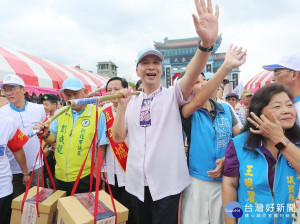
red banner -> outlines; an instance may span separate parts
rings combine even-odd
[[[114,121],[114,117],[112,111],[112,105],[104,110],[106,121],[108,133],[108,139],[113,152],[119,164],[124,172],[126,171],[126,166],[128,151],[128,147],[126,143],[125,142],[119,143],[115,143],[112,136],[112,126]]]

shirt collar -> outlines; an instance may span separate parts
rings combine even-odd
[[[12,110],[16,111],[17,112],[21,112],[25,111],[28,103],[29,102],[25,100],[25,106],[23,108],[19,109],[15,107],[11,104],[9,104]]]
[[[143,96],[145,96],[142,98],[147,99],[152,99],[162,91],[162,85],[160,85],[160,87],[156,90],[150,94],[148,95],[147,96],[145,92]]]
[[[86,107],[83,108],[83,109],[78,112],[72,109],[72,114],[75,115],[81,115],[84,111]]]

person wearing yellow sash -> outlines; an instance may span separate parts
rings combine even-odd
[[[128,219],[127,224],[131,224],[134,223],[132,213],[132,208],[129,196],[125,189],[125,175],[127,158],[128,150],[127,141],[127,137],[123,142],[119,143],[115,143],[112,138],[112,126],[114,121],[114,117],[116,113],[118,105],[118,100],[116,99],[108,103],[103,106],[103,111],[105,115],[106,121],[109,144],[106,149],[105,157],[104,161],[105,173],[103,172],[101,173],[101,177],[104,182],[106,177],[107,178],[111,188],[114,198],[129,209],[129,215]],[[128,82],[123,78],[117,77],[113,77],[108,81],[106,86],[106,90],[109,95],[113,95],[118,91],[125,88],[126,90],[128,87]],[[105,183],[105,189],[108,193],[108,187]]]
[[[51,123],[50,130],[48,126],[40,122],[33,128],[36,129],[44,128],[43,138],[47,144],[52,144],[56,142],[55,159],[56,157],[55,176],[55,184],[58,190],[65,190],[69,196],[70,194],[79,171],[88,152],[95,133],[96,123],[96,106],[91,104],[73,107],[61,115]],[[85,87],[82,81],[77,78],[69,78],[64,81],[60,92],[64,93],[66,100],[78,99],[87,97],[88,91]],[[89,191],[90,170],[91,164],[91,150],[85,165],[77,188],[76,193],[83,193]],[[100,108],[99,107],[98,128],[97,130],[98,134],[100,149],[103,156],[108,140],[106,136],[106,126],[105,117]]]

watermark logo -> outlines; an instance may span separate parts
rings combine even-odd
[[[231,201],[227,203],[224,209],[225,211],[225,213],[228,217],[233,218],[239,218],[243,215],[243,211],[241,206],[238,202],[234,201]]]

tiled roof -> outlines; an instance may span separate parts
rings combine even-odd
[[[155,42],[154,47],[160,49],[180,48],[191,47],[196,47],[200,38],[198,37],[189,38],[177,39],[169,40],[166,36],[163,43],[161,42]],[[219,36],[218,34],[217,40],[216,42],[220,41],[222,37],[221,38],[221,33]]]
[[[197,47],[198,43],[198,40],[194,41],[190,41],[180,42],[170,42],[165,44],[159,43],[155,43],[154,46],[155,48],[162,49],[169,49],[176,48],[176,49],[180,48],[193,47]]]

